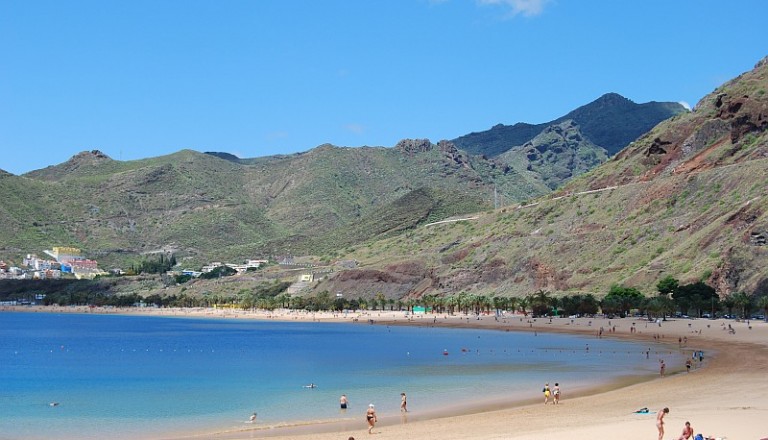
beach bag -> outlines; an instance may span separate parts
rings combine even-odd
[[[694,438],[694,440],[704,440],[703,435],[701,434],[696,434]]]

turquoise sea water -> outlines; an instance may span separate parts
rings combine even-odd
[[[369,402],[375,404],[380,415],[398,413],[400,391],[407,392],[411,412],[432,410],[482,394],[486,398],[517,400],[540,397],[542,384],[560,382],[565,392],[627,375],[655,374],[660,356],[674,366],[676,354],[652,352],[646,360],[647,346],[629,342],[562,335],[422,327],[418,328],[361,324],[287,323],[241,320],[0,312],[0,439],[37,439],[162,438],[173,433],[216,432],[242,428],[250,413],[258,412],[257,426],[274,426],[303,421],[360,418]],[[350,409],[341,414],[337,402],[342,392],[350,398]],[[307,383],[317,383],[317,389],[303,388]]]

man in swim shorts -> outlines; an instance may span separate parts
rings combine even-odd
[[[345,394],[342,394],[340,398],[340,408],[343,409],[347,409],[348,402],[347,398]]]

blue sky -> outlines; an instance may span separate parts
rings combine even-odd
[[[497,124],[538,123],[552,120],[611,91],[636,101],[683,101],[692,105],[723,82],[751,69],[768,51],[768,1],[656,0],[235,0],[69,1],[0,0],[0,169],[18,174],[63,162],[80,151],[98,149],[121,161],[169,154],[185,148],[201,151],[225,151],[245,158],[305,151],[324,143],[345,146],[393,146],[402,138],[450,139]]]

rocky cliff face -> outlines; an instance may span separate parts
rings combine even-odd
[[[558,124],[551,125],[530,141],[499,156],[499,160],[513,167],[522,168],[540,174],[548,187],[554,190],[575,176],[579,175],[605,162],[608,158],[608,152],[603,148],[596,145],[584,136],[579,127],[574,121],[569,119]]]

